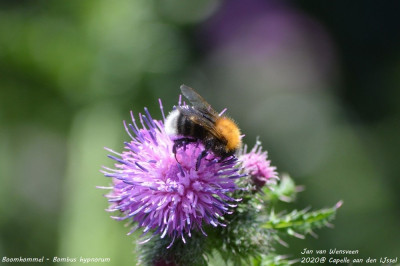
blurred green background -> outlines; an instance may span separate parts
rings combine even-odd
[[[400,21],[398,17],[400,2],[396,1],[261,1],[168,0],[106,1],[2,1],[0,5],[0,257],[109,257],[112,265],[134,265],[134,237],[124,235],[129,231],[122,223],[112,220],[104,210],[108,205],[97,185],[107,186],[110,182],[98,171],[102,165],[113,166],[103,146],[119,151],[128,138],[123,129],[122,120],[129,120],[129,111],[141,112],[146,105],[154,117],[161,119],[157,98],[162,98],[166,112],[176,103],[180,85],[184,83],[195,88],[218,110],[228,107],[228,113],[237,121],[246,137],[244,141],[252,147],[258,135],[278,171],[290,173],[297,183],[306,186],[295,205],[286,205],[288,209],[310,207],[315,209],[333,205],[340,200],[345,201],[334,222],[335,228],[318,230],[319,239],[309,237],[305,240],[285,239],[291,247],[278,247],[278,252],[298,258],[302,249],[358,249],[361,258],[399,256],[400,244],[399,150],[400,144]]]

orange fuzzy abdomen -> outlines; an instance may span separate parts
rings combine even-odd
[[[240,134],[240,130],[233,120],[230,119],[226,117],[221,117],[216,121],[215,125],[216,129],[227,141],[226,149],[227,151],[231,151],[239,148],[241,144]]]

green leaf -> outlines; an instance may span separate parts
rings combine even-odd
[[[261,255],[260,260],[255,260],[253,264],[253,265],[258,266],[288,266],[293,264],[297,262],[297,260],[287,260],[287,256],[278,255],[278,254],[271,253],[267,255]]]
[[[300,211],[295,210],[288,214],[284,215],[276,215],[272,210],[268,221],[264,223],[262,227],[268,229],[273,229],[283,234],[286,234],[300,238],[304,238],[303,234],[314,234],[312,229],[320,228],[326,226],[330,226],[330,221],[334,219],[337,209],[341,206],[343,202],[339,201],[335,206],[315,211],[309,212],[305,209]]]
[[[293,202],[296,198],[297,193],[302,191],[305,189],[301,186],[296,186],[294,180],[287,174],[283,174],[280,176],[280,180],[278,183],[271,185],[265,187],[264,192],[265,194],[264,199],[267,201],[275,202],[279,200],[285,202]]]

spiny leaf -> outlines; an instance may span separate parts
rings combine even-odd
[[[305,238],[300,233],[307,234],[313,234],[312,230],[316,228],[320,228],[324,226],[328,226],[331,224],[329,222],[334,219],[337,209],[342,205],[342,201],[339,201],[334,207],[328,208],[310,212],[306,210],[301,210],[299,211],[295,210],[288,214],[279,216],[272,211],[270,215],[269,220],[263,224],[263,228],[269,229],[273,229],[279,232],[284,233],[301,238]]]
[[[266,186],[263,191],[265,194],[264,199],[267,201],[275,202],[279,200],[285,202],[293,202],[296,198],[297,193],[302,191],[305,189],[301,186],[296,186],[294,180],[287,174],[283,174],[280,176],[280,180],[278,183],[270,185],[271,186]]]

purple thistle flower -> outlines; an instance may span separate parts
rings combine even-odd
[[[262,150],[261,142],[257,138],[256,144],[248,154],[247,151],[247,146],[240,152],[239,159],[242,163],[242,168],[243,166],[245,172],[249,175],[253,184],[258,188],[260,188],[267,184],[267,185],[271,184],[275,184],[278,179],[278,175],[276,171],[276,167],[272,166],[270,160],[267,160],[267,152]]]
[[[201,160],[197,171],[196,168],[197,159],[204,149],[202,142],[189,143],[178,149],[175,157],[172,151],[174,143],[166,133],[163,121],[154,120],[145,107],[145,115],[139,114],[140,124],[139,128],[131,111],[132,123],[127,125],[124,120],[125,129],[132,140],[125,142],[125,149],[121,154],[105,148],[114,154],[107,156],[116,161],[115,169],[104,167],[104,176],[112,178],[113,186],[105,189],[111,189],[110,193],[106,195],[110,204],[107,210],[111,212],[119,211],[122,216],[111,216],[117,220],[129,219],[137,224],[129,234],[139,228],[143,228],[143,236],[153,230],[153,235],[140,243],[145,243],[158,233],[162,239],[168,235],[172,240],[168,248],[172,245],[176,237],[181,237],[183,242],[186,242],[184,235],[191,236],[191,229],[199,230],[205,235],[203,224],[210,224],[215,227],[224,225],[219,218],[225,214],[231,213],[229,208],[237,206],[231,203],[240,201],[229,196],[229,194],[237,190],[236,179],[243,176],[239,174],[236,156],[231,156],[221,161],[210,152]],[[165,122],[165,117],[162,105],[160,100],[160,108]]]

